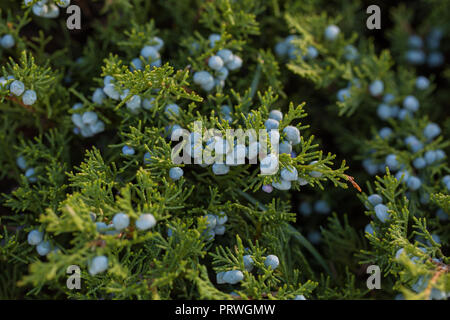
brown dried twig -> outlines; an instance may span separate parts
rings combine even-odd
[[[355,181],[353,177],[345,174],[344,175],[348,181],[352,184],[354,188],[358,190],[359,192],[363,192],[362,191],[360,187]]]

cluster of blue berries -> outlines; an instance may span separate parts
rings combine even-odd
[[[299,39],[299,35],[289,35],[284,39],[276,44],[274,50],[277,56],[282,58],[286,57],[292,60],[300,57],[305,60],[312,60],[318,57],[319,53],[316,47],[309,45],[306,50],[306,53],[301,52],[301,50],[293,44],[293,41]],[[329,25],[324,31],[324,38],[328,41],[335,41],[338,37],[340,33],[340,29],[335,25]],[[355,47],[349,45],[346,49],[346,58],[349,60],[354,60],[357,56],[357,51]]]
[[[376,194],[371,194],[373,195],[368,196],[367,202],[365,205],[367,209],[371,209],[374,210],[376,217],[383,223],[384,223],[390,219],[390,215],[388,211],[390,209],[385,205],[383,203],[383,199],[380,195]],[[368,227],[366,226],[366,228],[370,228]],[[374,232],[369,232],[372,233]]]
[[[45,18],[56,18],[59,16],[60,10],[59,8],[65,8],[69,6],[70,4],[70,0],[61,0],[57,3],[52,2],[48,0],[41,0],[32,5],[32,12],[37,16]],[[28,6],[34,1],[32,0],[24,0],[24,5]]]
[[[417,282],[412,285],[411,289],[418,293],[423,292],[429,285],[429,279],[425,278],[424,276],[420,276],[417,281]],[[434,288],[432,288],[429,298],[433,300],[444,300],[450,298],[450,293]],[[396,251],[395,259],[399,259],[403,255],[407,255],[407,256],[413,264],[420,259],[419,257],[410,255],[405,252],[404,248],[401,248]],[[436,235],[432,235],[434,242],[440,243],[439,237]],[[442,263],[442,259],[433,258],[432,260],[436,263],[440,264]],[[402,300],[405,298],[401,295],[397,295],[396,299]],[[420,250],[425,253],[428,251],[423,247],[419,247]]]
[[[19,168],[25,171],[25,176],[28,180],[29,182],[33,183],[37,182],[37,178],[35,175],[35,169],[33,168],[28,168],[25,158],[23,156],[19,156],[16,160],[16,163]]]
[[[207,221],[207,228],[205,232],[208,236],[208,240],[211,240],[215,238],[215,235],[224,235],[226,228],[225,224],[228,220],[228,216],[222,211],[220,213],[216,215],[212,214],[207,214],[205,217]]]
[[[4,49],[10,49],[15,46],[15,41],[14,37],[10,34],[5,34],[7,35],[3,35],[0,39],[0,46]]]
[[[424,279],[424,277],[420,276],[417,282],[411,286],[411,289],[418,293],[423,291],[427,288],[429,284],[428,283],[429,279]],[[449,298],[450,294],[435,288],[432,288],[431,293],[430,291],[429,299],[436,300],[444,300]],[[405,300],[405,298],[403,294],[400,294],[396,295],[395,300]]]
[[[217,284],[223,284],[227,283],[232,285],[236,284],[244,279],[244,274],[239,270],[232,270],[228,271],[222,272],[217,273],[216,278]]]
[[[365,206],[368,210],[373,210],[376,216],[380,222],[385,223],[390,219],[389,208],[383,203],[383,199],[380,195],[375,193],[368,196]],[[366,232],[372,235],[374,234],[374,229],[371,223],[368,223],[365,228],[365,232]],[[440,243],[440,239],[438,235],[432,234],[431,236],[435,242]],[[403,248],[397,251],[396,258],[398,258],[403,251]],[[417,256],[412,259],[414,261],[419,259]],[[418,248],[420,249],[425,252],[425,248]],[[421,241],[418,237],[416,240]],[[429,242],[428,245],[432,245]]]
[[[277,56],[281,58],[287,57],[288,59],[293,60],[298,57],[302,57],[304,59],[313,59],[317,58],[319,53],[317,49],[312,45],[307,48],[306,54],[303,55],[300,49],[293,44],[292,41],[299,39],[299,35],[289,35],[284,39],[276,44],[274,50]]]
[[[35,229],[36,230],[33,230],[28,233],[27,240],[30,245],[36,246],[36,250],[40,256],[45,256],[52,251],[52,247],[49,241],[44,241],[44,233],[40,231]]]
[[[419,110],[420,104],[419,100],[413,95],[409,95],[404,98],[402,102],[402,108],[396,105],[392,106],[390,104],[394,101],[395,97],[389,93],[383,96],[383,102],[377,108],[377,113],[378,117],[382,120],[392,119],[396,118],[403,121],[407,117],[413,117],[413,114]],[[429,80],[423,76],[417,78],[416,83],[417,88],[421,90],[428,88],[429,84]]]
[[[305,53],[293,44],[293,41],[299,39],[299,35],[290,35],[275,45],[274,50],[277,56],[281,58],[286,58],[293,60],[300,56],[304,60],[312,60],[316,59],[319,55],[319,51],[315,46],[311,45],[308,46]],[[340,33],[340,28],[335,25],[328,25],[324,32],[324,39],[331,43],[335,41],[338,37]],[[359,53],[356,47],[350,44],[349,44],[344,47],[344,52],[343,57],[348,61],[353,61],[359,58]]]
[[[143,47],[140,52],[140,57],[132,59],[130,66],[130,70],[143,70],[147,64],[153,67],[159,67],[162,65],[160,51],[164,47],[164,42],[161,38],[154,36],[148,42],[149,44]],[[107,97],[114,100],[123,100],[128,98],[130,90],[124,87],[118,88],[113,77],[107,74],[103,80],[104,88],[98,88],[94,91],[92,99],[95,104],[102,104],[104,99]],[[153,97],[144,98],[138,95],[133,95],[126,103],[126,107],[131,113],[136,114],[142,109],[149,110],[153,109],[155,100]],[[175,104],[170,104],[166,106],[165,115],[178,115],[179,111],[179,107]]]
[[[137,58],[132,59],[130,69],[133,70],[143,70],[148,63],[152,67],[160,67],[162,63],[161,59],[160,50],[164,47],[164,42],[161,38],[154,36],[156,37],[150,38],[149,45],[145,45],[140,52],[140,57],[135,57]]]
[[[396,172],[395,177],[405,183],[411,191],[416,191],[420,189],[422,185],[422,181],[425,176],[421,171],[427,167],[438,165],[446,156],[445,152],[440,149],[434,150],[427,147],[427,145],[432,143],[434,139],[440,135],[441,131],[440,127],[435,123],[429,122],[423,130],[421,139],[412,134],[403,139],[404,146],[411,151],[414,157],[410,166],[418,171],[415,175],[408,171],[406,164],[401,164],[397,154],[392,153],[387,155],[381,164],[370,158],[363,160],[362,165],[369,174],[374,175],[379,172],[384,173],[387,166],[391,172]],[[415,96],[411,95],[406,96],[402,102],[403,108],[388,105],[395,100],[394,95],[388,93],[383,96],[383,103],[378,106],[377,113],[380,119],[384,120],[396,118],[403,121],[406,117],[413,117],[415,112],[419,109],[420,105],[419,101]],[[379,130],[378,135],[385,140],[389,140],[394,138],[394,131],[389,127],[384,127]],[[430,83],[426,77],[420,76],[416,80],[416,88],[419,90],[424,90],[428,88]],[[372,95],[379,96],[383,93],[383,86],[379,84],[371,88]],[[428,202],[426,194],[421,200],[424,204]]]
[[[93,102],[100,105],[107,96],[114,100],[123,100],[127,98],[129,93],[129,89],[122,88],[121,94],[114,84],[114,77],[110,76],[106,76],[104,79],[104,85],[103,89],[99,88],[96,89],[93,95]],[[151,97],[142,99],[140,95],[133,95],[126,103],[126,108],[132,112],[132,113],[137,114],[141,109],[150,110],[154,107],[155,98]]]
[[[26,89],[25,85],[22,81],[18,80],[15,80],[13,76],[9,76],[5,79],[4,77],[0,77],[0,85],[5,86],[7,80],[14,80],[7,87],[13,95],[17,96],[22,98],[22,103],[25,105],[29,106],[33,105],[36,101],[37,100],[37,96],[35,91],[31,89]]]
[[[194,163],[202,162],[196,160],[203,153],[207,152],[211,155],[212,159],[204,159],[204,163],[200,164],[204,167],[207,166],[213,161],[212,166],[212,170],[215,175],[223,175],[228,174],[230,169],[229,165],[233,165],[233,162],[229,161],[233,158],[233,151],[239,160],[244,155],[245,157],[245,149],[241,149],[238,144],[233,147],[230,142],[226,139],[219,136],[214,136],[207,140],[204,147],[201,136],[193,132],[188,139],[188,144],[190,144],[190,148],[188,148],[188,152],[193,159],[194,157]],[[225,165],[225,159],[230,162]]]
[[[426,144],[431,142],[431,141],[440,134],[441,130],[437,124],[429,122],[423,131],[423,135],[427,141],[423,142],[413,135],[409,135],[403,140],[405,147],[409,148],[415,157],[412,162],[412,166],[419,172],[429,166],[438,165],[446,156],[445,152],[441,149],[433,150],[426,150]],[[415,191],[421,187],[422,182],[420,178],[411,174],[406,168],[405,164],[400,164],[396,154],[390,154],[385,157],[385,162],[380,165],[376,164],[372,159],[366,159],[362,162],[364,167],[368,173],[374,175],[379,171],[384,172],[386,165],[393,172],[397,172],[395,176],[398,180],[402,179],[402,181],[406,183],[410,190]],[[382,139],[389,139],[393,133],[391,128],[385,127],[380,130],[379,134]]]
[[[450,292],[442,291],[436,288],[432,288],[429,298],[433,300],[447,300],[450,296]],[[413,284],[411,288],[417,293],[422,292],[429,286],[429,279],[426,279],[422,276],[420,276],[418,281],[414,284]]]
[[[403,254],[406,254],[404,248],[401,248],[397,250],[395,255],[395,259],[399,259]],[[419,260],[420,260],[420,257],[416,256],[413,256],[409,259],[414,263]],[[435,242],[440,243],[440,240],[438,236],[434,234],[433,233],[432,237]],[[424,253],[427,253],[427,249],[421,246],[417,248]],[[443,261],[441,259],[433,258],[432,260],[437,263],[439,263]],[[409,257],[412,255],[407,254],[407,256]],[[416,238],[420,243],[420,239]],[[420,277],[418,282],[420,282]]]
[[[294,126],[286,126],[283,130],[283,135],[280,137],[278,130],[280,123],[283,118],[282,112],[278,110],[273,110],[269,112],[269,117],[265,122],[265,127],[269,134],[269,140],[273,139],[273,135],[277,135],[276,140],[280,141],[279,148],[279,154],[288,154],[292,157],[296,156],[292,150],[294,146],[300,144],[301,140],[300,131]],[[273,181],[271,185],[263,185],[262,190],[268,193],[272,192],[273,188],[280,190],[290,190],[293,181],[297,181],[300,185],[304,185],[309,182],[305,179],[298,176],[298,172],[296,168],[292,166],[289,166],[280,170],[280,182]],[[260,161],[260,169],[262,174],[274,174],[278,172],[279,161],[277,156],[271,153]]]
[[[236,284],[244,279],[244,275],[242,271],[238,270],[229,270],[231,271],[219,272],[216,276],[216,280],[217,284],[223,284],[227,283],[232,285]],[[275,255],[269,255],[265,257],[264,264],[265,267],[274,270],[279,266],[279,258]],[[254,262],[251,255],[244,255],[243,257],[244,267],[246,271],[251,272],[254,267]]]
[[[112,222],[108,225],[103,222],[95,222],[96,226],[98,232],[108,235],[116,235],[125,229],[130,225],[130,218],[126,213],[120,212],[114,215]],[[152,214],[148,213],[142,213],[135,222],[136,229],[143,231],[148,230],[154,227],[157,223],[155,218]],[[95,215],[93,215],[93,220],[95,220]]]
[[[433,28],[427,36],[425,45],[423,40],[420,36],[416,35],[411,35],[408,40],[409,50],[405,53],[405,57],[408,62],[415,65],[421,65],[427,63],[429,67],[433,68],[441,66],[444,62],[444,55],[438,50],[440,46],[440,42],[443,36],[443,31],[439,28]],[[426,48],[428,52],[428,57],[425,52]]]
[[[212,170],[215,175],[224,175],[228,173],[231,166],[245,163],[245,159],[248,155],[249,151],[256,142],[252,143],[248,148],[244,145],[233,142],[234,146],[227,139],[217,135],[213,136],[204,142],[204,140],[200,134],[196,132],[192,132],[189,137],[187,142],[189,146],[186,150],[190,157],[194,158],[194,163],[201,163],[202,168],[212,164]],[[173,131],[180,128],[178,125],[174,125],[171,130]],[[179,169],[174,169],[174,174],[176,170],[181,174],[180,167]]]
[[[290,190],[292,186],[292,182],[297,182],[301,186],[307,185],[309,182],[306,178],[298,176],[298,172],[296,168],[292,166],[288,166],[280,171],[280,182],[273,181],[271,185],[263,185],[262,190],[267,193],[271,193],[273,190],[273,188],[280,190]],[[273,172],[278,166],[278,158],[272,154],[269,154],[266,158],[262,159],[260,164],[261,172]],[[321,173],[313,170],[308,174],[312,177],[320,177]],[[317,161],[314,161],[309,164],[313,164]]]
[[[80,134],[84,137],[91,137],[99,133],[104,131],[105,127],[104,122],[99,119],[97,114],[93,111],[87,111],[83,113],[73,113],[71,117],[72,121],[75,126],[74,130],[73,130],[75,134]],[[80,103],[76,103],[72,108],[72,110],[78,110],[83,108],[83,105]]]
[[[212,70],[211,72],[204,70],[198,71],[194,73],[193,78],[194,83],[200,86],[205,91],[211,91],[214,87],[218,86],[222,88],[225,86],[225,82],[230,72],[241,68],[243,62],[241,58],[228,49],[222,49],[208,59],[208,67]],[[220,35],[212,34],[209,38],[211,48],[215,47],[215,42],[220,40]]]

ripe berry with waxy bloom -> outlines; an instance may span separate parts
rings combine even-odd
[[[374,206],[378,205],[378,204],[382,203],[383,200],[381,196],[377,194],[373,194],[368,197],[368,199],[369,203],[373,205]]]
[[[332,41],[336,40],[340,32],[340,28],[335,25],[329,25],[325,30],[324,34],[326,40]]]
[[[142,230],[147,230],[153,228],[156,224],[156,220],[152,214],[141,214],[135,223],[137,229]]]
[[[283,129],[283,133],[287,134],[286,135],[286,139],[292,143],[292,145],[294,145],[299,144],[301,140],[299,131],[296,127],[292,126],[287,126]]]
[[[441,132],[441,130],[439,126],[435,123],[430,123],[424,128],[423,132],[424,136],[429,140],[431,140],[438,136]]]
[[[212,69],[217,71],[219,70],[223,67],[224,63],[221,57],[219,56],[211,56],[208,61],[208,66]]]
[[[178,180],[182,177],[184,173],[182,168],[178,167],[174,167],[169,170],[169,175],[172,180]]]
[[[51,250],[51,244],[47,241],[41,241],[36,247],[36,249],[39,255],[44,256],[48,254]]]
[[[25,87],[24,83],[18,80],[14,80],[10,85],[10,90],[14,95],[19,96],[25,91]]]
[[[410,177],[409,177],[407,181],[407,185],[410,189],[414,191],[419,189],[421,186],[421,181],[418,177],[412,176]]]
[[[128,215],[124,213],[118,213],[116,214],[115,214],[112,221],[115,229],[119,231],[124,229],[128,227],[129,225],[130,220]]]
[[[165,110],[165,114],[168,116],[178,116],[180,111],[178,110],[180,109],[178,105],[176,104],[170,104],[166,106]]]
[[[410,95],[406,97],[405,98],[403,101],[403,107],[408,110],[412,112],[416,112],[419,108],[420,105],[419,102],[416,97]]]
[[[95,275],[99,273],[101,273],[107,270],[108,266],[108,258],[105,256],[98,256],[94,258],[93,259],[90,264],[89,268],[89,272],[91,275]]]
[[[228,173],[230,169],[226,164],[216,163],[212,165],[212,170],[215,175],[224,175]]]
[[[26,90],[23,95],[22,98],[22,102],[26,105],[32,105],[36,102],[37,98],[36,92],[33,90]]]
[[[265,259],[264,264],[267,268],[270,267],[272,268],[272,270],[276,269],[279,265],[279,258],[275,255],[268,255]]]
[[[271,110],[269,114],[269,118],[272,119],[273,119],[279,122],[283,119],[283,115],[281,111],[277,110]]]
[[[38,230],[31,230],[28,235],[27,240],[30,245],[37,245],[42,242],[44,234]]]
[[[384,83],[380,80],[376,80],[372,82],[369,87],[369,90],[372,96],[378,96],[382,94],[384,90]]]
[[[217,56],[219,56],[225,64],[229,62],[233,59],[233,54],[231,50],[227,49],[222,49],[217,52]]]
[[[0,45],[5,49],[9,49],[13,47],[15,45],[15,41],[13,36],[9,34],[7,34],[3,36],[0,41]]]
[[[428,88],[430,83],[430,82],[427,78],[423,76],[419,76],[416,80],[416,87],[421,90],[424,90]]]
[[[250,255],[244,255],[243,257],[244,265],[245,269],[250,272],[251,272],[254,266],[254,262]]]
[[[383,204],[379,204],[374,207],[375,213],[379,220],[384,223],[385,222],[390,219],[390,216],[388,212],[388,207]]]
[[[239,270],[232,270],[230,271],[226,271],[224,275],[223,276],[223,280],[227,283],[231,284],[235,284],[243,280],[244,278],[244,277],[243,273]]]
[[[288,181],[293,181],[297,180],[298,176],[298,173],[296,168],[292,166],[288,166],[290,167],[284,168],[281,171],[281,178]]]

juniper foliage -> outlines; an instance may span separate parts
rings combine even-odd
[[[428,58],[437,52],[449,53],[450,12],[447,2],[423,1],[381,8],[384,16],[390,13],[389,24],[380,31],[365,30],[365,1],[198,1],[141,1],[75,1],[82,9],[82,30],[67,30],[63,8],[58,18],[48,19],[33,14],[34,1],[24,4],[10,0],[0,3],[0,38],[9,33],[16,41],[12,48],[0,48],[1,71],[0,96],[0,191],[0,299],[34,298],[77,299],[293,299],[300,294],[309,299],[441,299],[449,296],[450,280],[448,265],[450,195],[443,178],[450,173],[448,162],[450,123],[446,113],[450,72],[448,64],[424,63],[412,66],[407,57],[412,34],[432,43],[421,46]],[[263,192],[262,187],[280,182],[280,174],[263,176],[255,164],[232,166],[227,175],[215,175],[211,167],[194,164],[175,165],[170,158],[175,144],[169,137],[175,125],[193,131],[194,121],[202,121],[204,128],[216,128],[225,135],[226,129],[264,129],[270,110],[279,109],[285,114],[279,125],[280,132],[289,125],[300,129],[301,142],[293,147],[294,154],[279,154],[280,170],[295,167],[301,180],[293,181],[290,191]],[[242,67],[230,72],[224,83],[206,91],[192,81],[195,72],[208,69],[208,58],[224,48],[243,59]],[[380,120],[378,109],[387,92],[394,97],[386,104],[398,111],[406,96],[414,95],[421,105],[418,111],[401,119],[394,115]],[[86,137],[73,124],[74,116],[94,112],[103,129]],[[110,224],[117,211],[126,213],[132,222],[125,230],[104,232],[97,227],[99,223]],[[39,229],[52,250],[43,257],[26,241],[29,231]],[[228,215],[225,234],[210,238],[207,214]],[[36,93],[37,101],[29,106],[10,91],[14,79]],[[368,290],[366,267],[377,264],[382,271],[381,290]],[[245,277],[237,284],[218,284],[217,273],[240,269]],[[81,290],[67,288],[67,266],[81,267]],[[142,47],[157,45],[156,36],[164,40],[159,60],[141,56]],[[135,223],[143,213],[152,213],[157,223],[151,230],[141,231]],[[375,193],[382,197],[388,219],[382,222],[368,196]],[[108,270],[97,274],[89,272],[93,258],[102,255],[108,258]],[[420,170],[414,166],[414,160],[440,149],[439,158]],[[291,55],[280,55],[275,46],[289,36],[296,36],[290,41]],[[336,41],[326,40],[324,30],[333,23],[341,29]],[[135,96],[151,101],[151,107],[133,110],[130,106]],[[122,98],[103,95],[106,76]],[[384,83],[383,95],[370,95],[370,85],[378,79]],[[264,263],[267,255],[277,255],[281,264],[274,270]],[[169,169],[179,166],[185,171],[183,177],[175,181],[169,177]],[[431,121],[439,125],[441,131],[431,139],[425,130]],[[426,75],[431,84],[423,90],[417,89],[416,76]],[[413,135],[423,147],[413,151],[405,140]],[[385,157],[394,154],[399,168],[386,168]],[[412,188],[407,176],[419,176],[421,188]],[[230,121],[221,111],[221,105],[231,106]],[[246,254],[254,261],[252,271],[243,264]],[[166,106],[176,103],[180,112],[168,113]],[[378,129],[389,125],[390,134],[383,138]],[[443,34],[437,49],[435,37],[436,27]],[[212,47],[210,36],[213,32],[221,37]],[[302,211],[301,205],[313,205],[314,213]],[[336,99],[339,89],[347,88],[344,98]],[[122,153],[124,145],[133,148],[133,154]],[[321,200],[332,210],[320,210]],[[93,98],[100,87],[101,102]],[[318,55],[307,55],[312,46]]]

